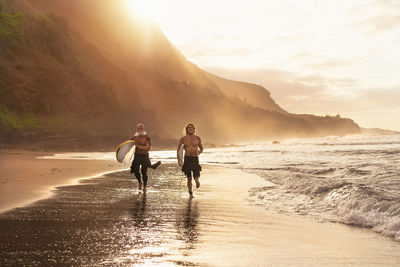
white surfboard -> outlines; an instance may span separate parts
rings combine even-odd
[[[178,152],[177,156],[178,164],[181,168],[183,165],[184,150],[183,147],[185,146],[182,145]]]
[[[135,149],[135,141],[131,140],[129,140],[119,145],[119,146],[116,151],[116,157],[117,161],[121,163],[125,163],[130,161],[134,153]]]

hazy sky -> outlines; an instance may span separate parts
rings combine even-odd
[[[400,0],[335,0],[293,0],[265,1],[204,0],[200,1],[182,0],[153,0],[139,1],[131,0],[133,8],[146,17],[156,22],[173,44],[177,46],[188,59],[203,68],[224,77],[260,84],[269,90],[277,103],[290,112],[297,113],[329,114],[334,115],[339,114],[353,119],[363,127],[376,127],[400,130]]]

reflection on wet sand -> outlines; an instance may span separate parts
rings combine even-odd
[[[146,213],[145,215],[146,209],[146,203],[147,199],[146,192],[142,193],[140,193],[140,195],[134,200],[133,205],[129,210],[132,216],[132,220],[134,221],[134,225],[137,227],[143,228],[147,227],[147,224],[145,219]]]
[[[90,266],[103,265],[113,266],[118,265],[148,264],[149,265],[170,263],[181,265],[194,265],[184,256],[194,248],[200,234],[197,225],[199,214],[197,203],[190,200],[182,199],[179,194],[179,185],[181,174],[179,169],[160,166],[159,175],[152,177],[150,188],[146,193],[136,191],[131,175],[126,171],[109,174],[93,180],[83,180],[80,185],[60,187],[55,193],[53,198],[40,201],[32,205],[0,214],[0,266],[15,265],[84,265]]]
[[[180,179],[176,179],[180,173],[169,172],[168,177],[156,178],[152,180],[152,188],[161,188],[157,191],[151,190],[146,193],[140,192],[134,194],[129,203],[129,220],[131,224],[127,225],[124,230],[128,233],[130,246],[127,251],[128,256],[114,258],[114,262],[122,263],[131,262],[142,264],[156,264],[170,262],[179,265],[194,265],[194,263],[186,261],[185,257],[191,255],[191,251],[195,250],[200,234],[200,232],[197,224],[199,216],[198,202],[188,196],[188,199],[182,198],[178,187]]]
[[[182,249],[184,249],[183,255],[190,255],[190,250],[195,249],[200,233],[197,223],[198,223],[199,213],[197,202],[190,198],[187,200],[186,207],[180,211],[177,215],[176,227],[177,229],[177,239],[184,241]]]

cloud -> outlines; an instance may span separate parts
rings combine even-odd
[[[308,67],[314,70],[322,71],[326,71],[335,68],[347,67],[350,65],[356,64],[357,62],[353,60],[341,58],[331,58],[317,62],[306,64],[306,67]]]
[[[348,15],[358,14],[359,19],[357,21],[353,21],[349,26],[355,27],[355,28],[367,30],[367,33],[372,34],[377,34],[385,32],[392,31],[400,27],[400,15],[396,11],[400,10],[400,1],[396,0],[378,0],[370,2],[359,2],[352,7],[348,11]]]
[[[326,78],[321,76],[315,75],[308,75],[310,76],[296,77],[296,81],[301,82],[307,84],[318,84],[323,85],[327,87],[331,86],[352,87],[357,87],[360,81],[354,78],[346,77],[348,78]]]
[[[375,8],[381,8],[385,10],[393,12],[393,10],[399,10],[400,8],[400,2],[397,0],[376,0],[372,2],[372,7]]]
[[[276,38],[277,43],[283,44],[287,44],[287,43],[291,44],[294,42],[298,42],[305,41],[309,40],[309,38],[308,34],[302,33],[298,33],[300,34],[290,35],[283,35]]]
[[[383,109],[400,108],[399,102],[400,96],[400,85],[395,87],[385,88],[369,88],[362,92],[356,97],[360,100],[358,106],[368,108],[385,108]]]
[[[398,102],[400,98],[400,86],[387,88],[370,88],[362,92],[352,100],[353,104],[351,105],[346,105],[342,107],[343,113],[355,120],[361,126],[371,128],[377,127],[385,129],[400,131],[400,106]]]
[[[200,58],[204,57],[211,58],[237,57],[244,57],[248,56],[253,52],[249,49],[241,48],[235,48],[227,49],[215,47],[213,48],[206,48],[207,46],[200,47],[195,48],[191,46],[189,47],[182,47],[183,50],[193,58]]]
[[[291,59],[292,60],[302,60],[310,58],[312,58],[315,56],[311,53],[307,53],[303,52],[304,53],[298,53],[292,56]]]
[[[394,29],[400,27],[400,15],[388,14],[384,14],[376,16],[367,19],[360,23],[363,27],[364,26],[368,27],[370,33],[379,33],[393,30]]]

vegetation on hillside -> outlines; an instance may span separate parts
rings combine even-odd
[[[2,5],[0,2],[0,44],[3,50],[11,47],[19,42],[24,41],[24,31],[22,25],[24,18],[24,14],[19,12],[14,14],[10,14],[3,11]]]
[[[73,37],[66,20],[53,14],[35,16],[21,13],[9,14],[1,11],[1,46],[9,49],[0,51],[0,139],[9,142],[28,133],[61,132],[65,135],[100,132],[104,134],[111,134],[117,132],[118,123],[115,119],[120,111],[112,85],[97,77],[101,76],[95,72],[95,68],[84,49],[89,49],[84,42],[77,37]],[[91,51],[91,56],[96,57],[95,51]]]

